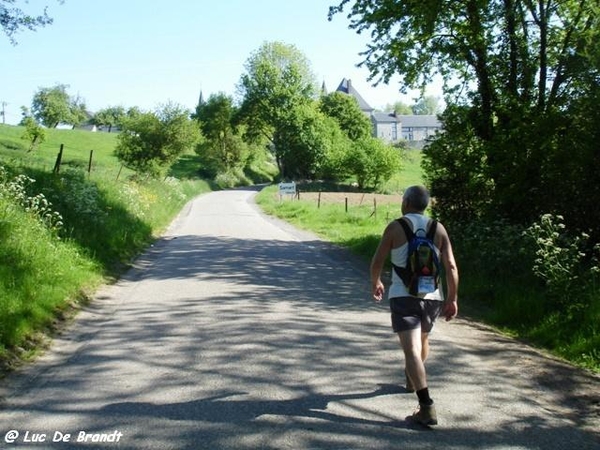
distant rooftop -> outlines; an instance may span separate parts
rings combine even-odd
[[[403,128],[412,127],[442,128],[442,123],[438,119],[436,115],[398,115],[397,117],[402,123]]]
[[[400,116],[397,116],[393,113],[376,112],[372,112],[371,117],[378,123],[396,123],[401,121]]]
[[[362,111],[370,113],[374,110],[358,92],[352,85],[351,80],[344,78],[341,82],[336,91],[342,92],[353,96],[357,100],[360,107]]]

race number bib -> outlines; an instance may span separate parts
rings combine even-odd
[[[419,277],[418,280],[418,293],[421,294],[426,294],[435,292],[436,288],[435,287],[435,282],[434,277],[425,276],[423,277]]]

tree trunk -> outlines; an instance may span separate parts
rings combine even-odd
[[[473,56],[472,61],[476,74],[478,82],[478,91],[481,103],[481,119],[478,125],[478,134],[481,139],[488,141],[493,137],[493,108],[495,95],[489,73],[486,41],[479,8],[477,1],[473,0],[467,3],[467,14],[469,25],[469,38]]]

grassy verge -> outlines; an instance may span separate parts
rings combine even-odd
[[[194,156],[185,157],[182,163],[173,168],[172,176],[162,180],[135,180],[130,177],[131,173],[122,168],[112,153],[116,142],[115,135],[71,130],[48,130],[48,139],[42,148],[28,154],[25,142],[20,139],[22,127],[0,126],[0,285],[0,364],[7,368],[34,354],[48,335],[78,308],[99,285],[119,275],[138,254],[164,230],[188,200],[199,194],[211,190],[210,184],[195,177]],[[59,144],[63,144],[63,164],[58,174],[52,173]],[[90,150],[94,150],[92,171],[88,172]]]

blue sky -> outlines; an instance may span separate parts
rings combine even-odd
[[[334,0],[169,0],[105,0],[101,2],[66,0],[62,6],[52,0],[30,0],[29,4],[18,0],[17,5],[27,11],[39,12],[46,4],[54,23],[35,32],[23,31],[15,35],[19,43],[14,47],[3,34],[0,38],[0,101],[6,103],[6,123],[16,123],[21,119],[20,106],[30,106],[33,95],[41,87],[51,87],[58,83],[68,85],[68,94],[81,96],[91,112],[109,106],[136,106],[149,111],[169,101],[194,109],[201,89],[205,98],[218,91],[234,96],[247,59],[266,41],[278,41],[294,45],[307,56],[319,83],[324,81],[329,91],[335,90],[343,77],[348,78],[372,107],[381,108],[400,99],[411,104],[415,94],[402,95],[397,81],[374,87],[367,81],[368,71],[355,67],[361,60],[359,53],[365,49],[368,37],[348,29],[348,19],[342,14],[336,15],[331,23],[327,19],[328,7],[338,3]],[[440,95],[432,89],[431,94]]]

